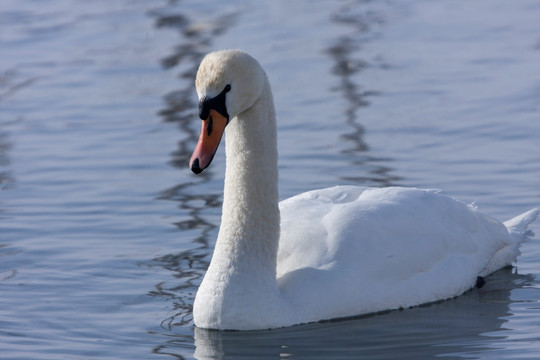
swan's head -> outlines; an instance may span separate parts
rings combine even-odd
[[[190,160],[190,168],[196,175],[209,166],[219,145],[225,128],[231,119],[251,107],[260,96],[264,87],[265,75],[259,63],[251,56],[241,50],[223,50],[208,54],[202,61],[198,70],[195,83],[199,100],[199,116],[202,121],[201,133],[196,147]]]

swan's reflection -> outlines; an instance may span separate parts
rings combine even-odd
[[[195,357],[200,360],[213,359],[274,359],[278,358],[323,359],[394,359],[398,358],[427,359],[442,356],[450,358],[460,358],[473,356],[493,347],[502,338],[495,333],[503,328],[504,316],[510,316],[511,291],[534,283],[534,277],[515,274],[511,269],[503,269],[489,276],[486,285],[481,289],[474,289],[463,295],[450,300],[402,311],[395,311],[351,320],[313,324],[269,331],[235,332],[211,331],[195,328]]]

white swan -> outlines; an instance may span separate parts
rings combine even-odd
[[[413,306],[456,296],[475,286],[478,276],[484,276],[516,260],[521,242],[531,233],[526,231],[527,225],[535,219],[540,209],[534,209],[503,224],[458,201],[434,191],[402,188],[369,189],[350,186],[337,187],[307,192],[278,203],[278,182],[276,120],[272,94],[266,74],[255,59],[240,50],[227,50],[208,54],[201,63],[196,78],[196,88],[200,100],[201,134],[190,162],[191,170],[198,174],[210,164],[226,127],[226,169],[222,221],[212,260],[196,296],[193,311],[194,322],[197,327],[217,329],[266,329]]]

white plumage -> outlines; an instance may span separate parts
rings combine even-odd
[[[226,125],[226,152],[227,160],[222,221],[212,260],[195,300],[193,314],[196,326],[217,329],[265,329],[407,307],[458,296],[474,286],[478,276],[484,276],[515,261],[519,253],[519,245],[529,234],[526,226],[536,218],[540,209],[534,209],[503,224],[467,205],[435,191],[394,187],[381,189],[341,186],[307,192],[278,203],[277,139],[274,106],[268,78],[256,60],[238,49],[209,53],[202,62],[197,75],[196,84],[201,104],[201,114],[209,115],[204,108],[217,109],[204,119],[201,137],[190,163],[194,172],[200,172],[210,164]]]

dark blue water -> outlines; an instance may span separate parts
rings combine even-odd
[[[157,1],[3,0],[0,6],[0,359],[148,359],[152,358],[209,359],[347,359],[446,358],[515,359],[536,358],[540,352],[540,239],[524,244],[517,268],[492,274],[486,286],[452,300],[413,309],[344,321],[309,325],[264,332],[210,332],[193,328],[191,316],[192,301],[210,258],[219,225],[224,165],[224,150],[219,151],[210,170],[199,176],[192,175],[186,165],[199,131],[193,77],[201,57],[210,50],[241,47],[260,60],[271,79],[278,113],[281,197],[337,184],[380,186],[397,185],[437,188],[467,202],[476,201],[482,210],[503,221],[540,204],[540,0],[506,1],[282,1]],[[531,227],[540,235],[540,222]]]

